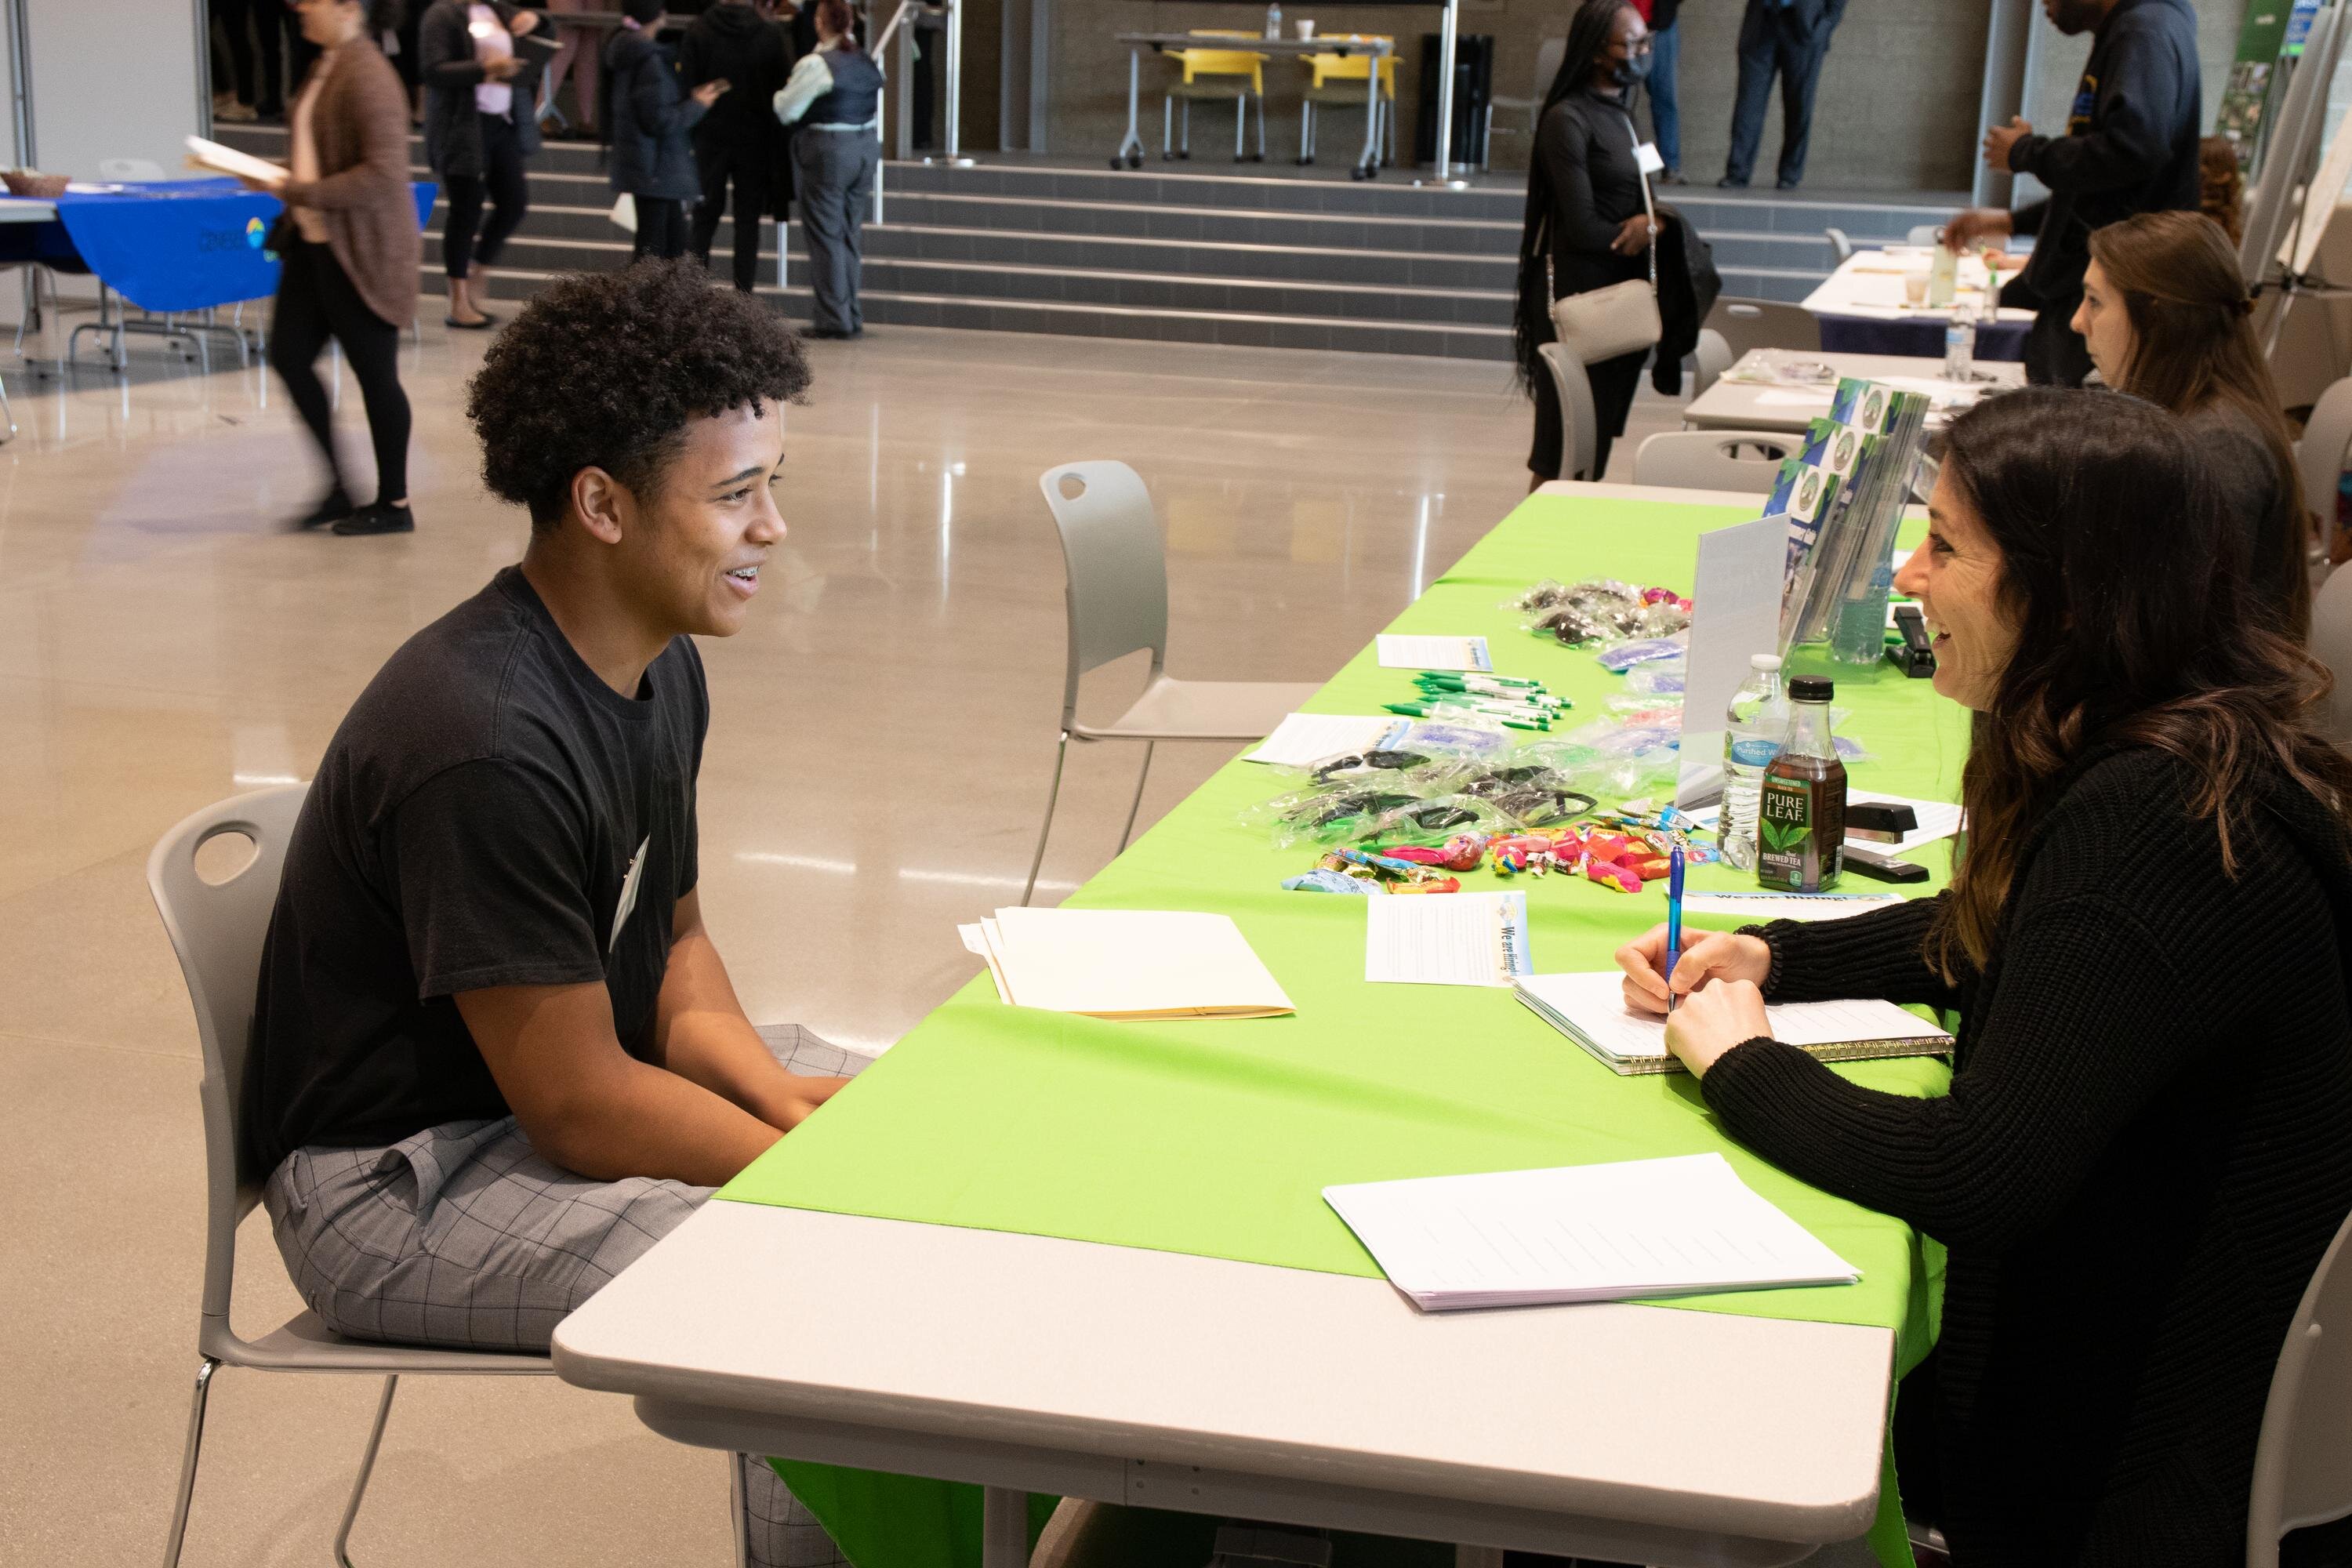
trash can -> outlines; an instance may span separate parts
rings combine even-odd
[[[1456,35],[1452,134],[1450,156],[1454,165],[1481,166],[1486,162],[1486,139],[1492,92],[1494,42],[1492,35]],[[1438,34],[1423,35],[1416,125],[1415,159],[1421,164],[1433,165],[1435,160],[1440,72],[1441,38]]]

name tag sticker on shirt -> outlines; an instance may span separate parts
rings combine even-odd
[[[649,835],[641,844],[627,869],[608,942],[608,953],[616,947],[618,937],[634,910],[638,895],[643,872],[650,843]]]
[[[1665,166],[1663,159],[1653,143],[1643,141],[1635,146],[1634,153],[1638,167],[1645,174],[1656,174],[1664,171]]]

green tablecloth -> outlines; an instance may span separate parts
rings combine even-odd
[[[1273,1020],[1122,1024],[1003,1006],[982,974],[865,1073],[852,1088],[721,1190],[721,1199],[1076,1238],[1367,1277],[1380,1269],[1318,1194],[1330,1184],[1720,1151],[1748,1182],[1864,1271],[1859,1286],[1683,1298],[1671,1307],[1880,1326],[1895,1331],[1906,1370],[1930,1344],[1940,1256],[1901,1223],[1817,1191],[1746,1152],[1723,1133],[1686,1076],[1617,1078],[1500,990],[1372,984],[1363,981],[1364,899],[1281,891],[1279,881],[1313,865],[1312,850],[1277,850],[1238,816],[1286,786],[1275,771],[1233,761],[1068,900],[1087,907],[1217,910],[1232,916],[1297,1004],[1297,1016]],[[1499,671],[1539,678],[1592,717],[1622,688],[1591,656],[1526,634],[1501,601],[1540,578],[1604,574],[1688,589],[1697,532],[1752,519],[1751,507],[1531,497],[1397,618],[1393,631],[1488,635]],[[978,1513],[968,1489],[786,1463],[780,1467],[861,1568],[973,1568]],[[1841,671],[1837,703],[1853,710],[1842,730],[1874,754],[1851,769],[1855,787],[1953,800],[1967,744],[1962,711],[1885,666],[1867,676]],[[1572,879],[1524,879],[1538,972],[1606,968],[1614,947],[1664,917],[1662,883],[1630,896]],[[1367,713],[1407,694],[1409,672],[1381,669],[1366,648],[1310,704],[1318,711]],[[1843,1066],[1855,1080],[1899,1093],[1940,1093],[1948,1075],[1941,1063],[1915,1059]],[[1694,869],[1694,890],[1754,886],[1728,868]],[[1891,1485],[1881,1503],[1885,1556],[1904,1559]],[[1947,846],[1918,854],[1943,882]],[[1503,885],[1477,872],[1465,889]]]

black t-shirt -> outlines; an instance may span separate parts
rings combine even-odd
[[[452,998],[461,992],[505,985],[605,983],[620,1042],[635,1056],[647,1049],[677,900],[697,886],[695,784],[709,713],[702,666],[691,641],[679,637],[649,666],[635,699],[620,696],[586,667],[519,569],[505,569],[483,590],[405,642],[360,696],[330,744],[292,837],[265,948],[245,1093],[251,1152],[265,1170],[301,1145],[361,1146],[391,1142],[433,1124],[506,1115],[509,1110]]]

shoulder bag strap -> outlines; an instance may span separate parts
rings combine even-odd
[[[1649,281],[1654,292],[1657,285],[1657,220],[1647,173],[1639,167],[1638,150],[1642,142],[1629,112],[1621,111],[1635,151],[1637,175],[1641,184],[1645,214],[1649,218],[1650,233],[1647,258]]]

